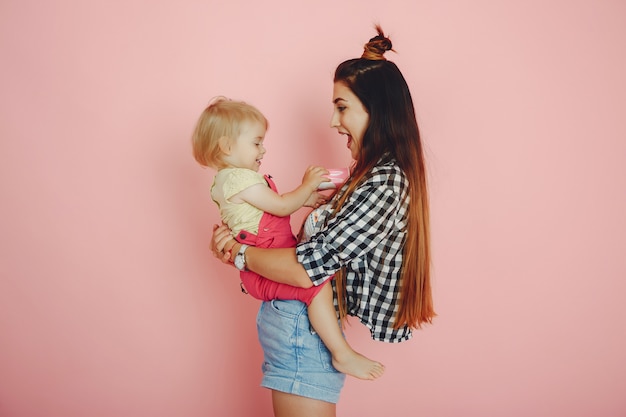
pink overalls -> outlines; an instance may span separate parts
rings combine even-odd
[[[276,299],[285,300],[299,300],[308,305],[315,296],[328,281],[321,285],[308,288],[303,288],[275,282],[265,278],[251,271],[240,271],[240,278],[245,288],[250,295],[260,300],[267,301]],[[260,221],[257,235],[242,229],[235,238],[238,242],[261,248],[280,248],[295,247],[297,242],[291,229],[290,216],[280,217],[265,212]],[[269,175],[264,175],[265,179],[272,190],[277,193],[277,188]]]

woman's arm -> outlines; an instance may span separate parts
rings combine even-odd
[[[297,260],[294,248],[275,248],[269,249],[253,247],[249,247],[245,253],[246,265],[248,269],[274,281],[287,284],[298,287],[308,288],[314,285],[305,270]],[[211,245],[214,256],[226,263],[231,263],[241,246],[232,236],[229,228],[225,225],[219,226],[215,225],[214,228]]]

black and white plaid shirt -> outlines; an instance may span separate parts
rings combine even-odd
[[[330,211],[322,212],[317,224],[318,230],[309,240],[298,245],[296,251],[298,261],[302,264],[315,285],[321,284],[342,267],[346,266],[346,279],[348,314],[358,317],[370,330],[373,339],[393,343],[408,340],[412,335],[411,329],[406,326],[397,330],[393,329],[394,318],[399,306],[398,301],[403,248],[406,234],[408,212],[407,181],[401,170],[393,160],[378,165],[348,199],[335,217],[327,221]]]

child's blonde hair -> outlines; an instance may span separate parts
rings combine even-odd
[[[211,100],[208,106],[201,114],[195,128],[192,138],[193,156],[200,165],[216,169],[224,168],[220,146],[220,139],[234,140],[240,135],[243,124],[247,122],[260,122],[267,130],[268,122],[264,115],[255,107],[242,101],[231,100],[223,96],[218,96]]]

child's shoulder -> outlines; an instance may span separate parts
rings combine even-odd
[[[257,172],[250,169],[244,168],[228,167],[230,168],[223,168],[217,172],[216,177],[227,181],[252,180],[259,180],[264,181],[264,176]]]
[[[242,168],[224,168],[216,173],[215,183],[219,184],[223,187],[225,195],[232,195],[239,192],[248,187],[258,184],[266,184],[264,176],[253,170]]]

